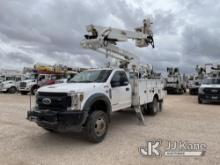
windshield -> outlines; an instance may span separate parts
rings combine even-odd
[[[25,77],[26,80],[30,79],[33,80],[37,79],[37,76],[39,75],[35,74],[31,74]]]
[[[71,79],[70,80],[69,82],[72,83],[76,82],[78,83],[97,82],[103,82],[107,81],[108,78],[112,71],[113,70],[93,70],[89,71],[85,71],[80,73],[76,75]]]
[[[203,84],[220,84],[220,78],[216,79],[205,79],[203,82]]]

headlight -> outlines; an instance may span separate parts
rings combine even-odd
[[[73,92],[69,93],[69,96],[71,96],[71,107],[68,108],[68,110],[81,110],[81,103],[84,97],[83,93],[78,93]]]
[[[199,91],[199,94],[204,94],[204,88],[201,88],[200,86],[198,93]]]

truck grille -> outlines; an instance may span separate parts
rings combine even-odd
[[[206,94],[220,94],[220,88],[205,88],[204,91]]]
[[[38,104],[39,109],[45,109],[57,111],[63,111],[67,110],[67,108],[71,106],[71,96],[68,96],[67,93],[53,93],[39,92],[36,99],[36,103]]]
[[[25,88],[27,84],[26,82],[20,82],[19,86],[21,87],[19,88]]]

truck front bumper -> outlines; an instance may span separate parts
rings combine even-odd
[[[28,92],[30,92],[30,88],[26,88],[28,87],[24,88],[19,88],[19,91]]]
[[[206,94],[199,94],[198,97],[199,99],[204,101],[211,102],[217,102],[215,103],[220,102],[220,94],[216,95],[217,94],[211,94],[213,95],[209,94],[208,95]]]
[[[165,86],[165,91],[166,89],[167,93],[177,93],[178,91],[178,87],[174,86],[176,87],[171,86],[167,86],[166,88]]]
[[[0,88],[0,92],[6,92],[7,90],[7,88]]]
[[[40,110],[36,108],[32,111],[28,111],[27,114],[27,119],[36,123],[37,123],[38,126],[49,129],[55,130],[61,132],[67,132],[71,131],[74,132],[78,132],[82,131],[83,125],[86,121],[88,115],[86,111],[62,111],[62,112],[47,110]]]

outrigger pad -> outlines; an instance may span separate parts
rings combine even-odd
[[[136,113],[137,119],[138,117],[139,125],[145,125],[144,118],[142,113],[140,107],[135,107],[137,108],[134,108]]]

